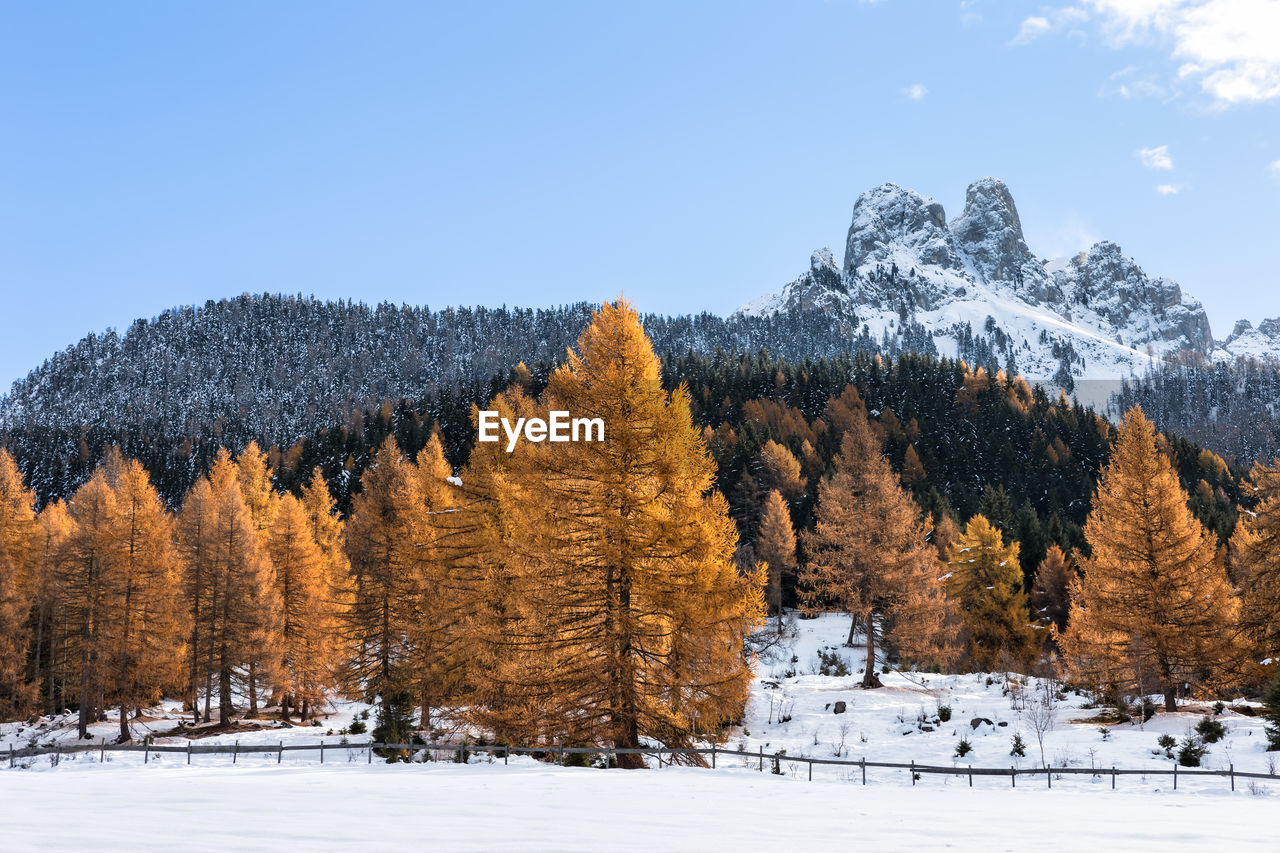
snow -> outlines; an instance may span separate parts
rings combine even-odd
[[[1227,793],[1144,795],[1124,791],[995,790],[989,779],[968,790],[959,780],[928,778],[912,790],[878,781],[865,787],[836,778],[810,782],[742,769],[719,771],[685,768],[627,772],[550,767],[527,761],[500,764],[335,765],[279,768],[270,764],[191,768],[168,765],[117,767],[81,761],[46,772],[0,773],[0,800],[5,803],[5,850],[110,850],[180,848],[185,851],[375,850],[624,850],[887,849],[1023,850],[1029,838],[1041,838],[1056,851],[1127,849],[1255,851],[1273,849],[1274,799]]]
[[[1121,775],[1113,792],[1107,768],[1170,770],[1173,764],[1155,744],[1160,733],[1184,737],[1212,708],[1195,702],[1145,723],[1100,726],[1084,697],[1071,693],[1056,703],[1056,720],[1044,739],[1044,759],[1054,766],[1097,767],[1102,773],[1056,776],[1049,791],[1044,776],[976,777],[970,789],[966,767],[1037,767],[1041,752],[1027,713],[1044,682],[1003,673],[948,675],[889,671],[878,690],[859,687],[866,647],[843,647],[851,622],[838,613],[804,621],[790,614],[779,637],[757,663],[756,680],[742,727],[733,729],[715,768],[682,767],[629,771],[555,767],[516,755],[508,764],[477,753],[466,766],[443,761],[406,765],[368,764],[361,734],[343,749],[340,732],[370,706],[340,701],[320,726],[283,727],[264,719],[259,730],[220,734],[211,740],[246,744],[327,743],[325,765],[316,751],[232,756],[152,754],[147,765],[141,753],[90,753],[20,760],[25,769],[0,769],[5,850],[140,849],[178,844],[185,850],[375,849],[516,850],[701,850],[790,846],[991,850],[1025,849],[1028,838],[1052,839],[1053,850],[1150,848],[1177,851],[1274,849],[1272,830],[1280,782],[1238,780],[1234,794],[1226,778],[1181,776],[1175,792],[1169,775]],[[1266,773],[1280,754],[1264,752],[1263,721],[1230,708],[1217,716],[1229,733],[1205,755],[1204,767]],[[923,774],[914,786],[907,770],[870,767],[865,788],[857,767],[817,765],[810,782],[807,765],[782,759],[776,776],[768,759],[760,772],[759,749],[767,754],[953,766],[957,774]],[[75,741],[74,718],[68,715],[32,725],[9,723],[0,728],[0,746]],[[157,743],[185,743],[174,730],[181,712],[178,703],[164,703],[134,728],[155,734]],[[845,662],[850,675],[821,675],[820,651]],[[1027,742],[1025,759],[1008,755],[1015,731]],[[113,738],[118,724],[110,720],[94,727],[94,736]],[[961,737],[974,748],[963,760],[954,756]],[[940,704],[952,709],[949,723],[937,719]]]

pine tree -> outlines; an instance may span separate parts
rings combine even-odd
[[[120,708],[120,742],[131,740],[128,720],[130,711],[155,704],[166,690],[179,685],[184,648],[179,616],[177,557],[173,545],[173,522],[141,464],[134,460],[124,460],[116,450],[103,464],[114,495],[117,558],[105,562],[102,581],[108,588],[110,597],[101,615],[100,640],[100,666],[105,673],[105,701]]]
[[[1248,631],[1260,658],[1280,658],[1280,458],[1267,465],[1258,462],[1251,472],[1247,487],[1259,500],[1251,513],[1243,513],[1230,543],[1237,585],[1241,596],[1241,621]]]
[[[1030,620],[1020,564],[1018,543],[1004,544],[1001,533],[980,513],[969,520],[962,535],[951,546],[948,557],[950,572],[946,582],[949,594],[956,603],[968,636],[970,666],[978,671],[995,669],[1009,658],[1020,665],[1028,662],[1035,653],[1037,642]]]
[[[205,720],[210,719],[210,699],[217,681],[219,725],[229,725],[234,711],[233,696],[235,686],[247,687],[259,678],[270,679],[278,662],[280,606],[271,561],[244,498],[237,466],[225,450],[219,452],[208,478],[200,480],[187,496],[180,519],[179,539],[185,558],[185,590],[193,618],[193,680],[205,682]]]
[[[39,582],[37,586],[33,611],[32,652],[29,656],[31,672],[29,681],[43,694],[43,709],[48,715],[68,706],[64,699],[65,663],[63,649],[65,642],[64,620],[59,610],[60,590],[58,582],[58,560],[73,527],[64,502],[54,501],[46,506],[39,515],[36,541]]]
[[[1070,583],[1075,574],[1062,550],[1056,545],[1051,545],[1037,570],[1030,599],[1032,613],[1047,627],[1051,627],[1059,633],[1065,630],[1070,606]]]
[[[274,571],[276,591],[281,605],[279,639],[279,673],[274,685],[280,696],[281,716],[290,719],[290,708],[298,708],[304,722],[311,709],[323,704],[328,690],[334,686],[335,653],[333,643],[336,626],[321,549],[313,537],[312,525],[302,504],[291,495],[285,494],[279,501],[268,540],[268,550]]]
[[[796,567],[796,541],[790,514],[780,492],[775,488],[768,493],[761,516],[755,548],[756,557],[768,567],[768,592],[767,599],[770,612],[776,617],[778,630],[782,628],[783,576],[792,572]]]
[[[948,656],[947,604],[939,582],[941,573],[935,552],[927,543],[929,531],[918,507],[902,487],[882,451],[882,446],[858,401],[842,419],[846,427],[832,476],[819,484],[816,527],[803,535],[806,558],[799,579],[810,609],[833,605],[853,616],[848,642],[851,646],[856,628],[863,627],[867,643],[867,663],[862,683],[867,689],[881,686],[876,670],[876,636],[882,632],[900,652],[919,663]]]
[[[89,480],[79,488],[67,504],[72,527],[58,556],[56,567],[60,597],[59,606],[67,632],[68,672],[69,688],[79,708],[78,733],[80,738],[87,738],[89,725],[98,722],[105,707],[105,678],[103,646],[107,633],[103,628],[115,603],[111,580],[117,569],[120,553],[117,541],[118,532],[116,498],[103,469],[99,468]]]
[[[36,560],[37,529],[33,507],[36,497],[26,487],[14,459],[7,449],[0,448],[0,719],[15,719],[31,707],[36,695],[35,686],[26,680],[26,659],[30,636],[28,617],[36,592],[40,585],[39,564]]]
[[[1187,508],[1187,498],[1168,459],[1157,450],[1155,428],[1136,406],[1125,415],[1109,462],[1102,473],[1085,532],[1092,554],[1080,564],[1081,577],[1072,582],[1070,617],[1060,644],[1073,677],[1095,685],[1133,685],[1143,694],[1152,686],[1164,693],[1166,710],[1176,710],[1176,692],[1182,683],[1198,684],[1226,677],[1237,652],[1234,631],[1238,607],[1225,573],[1217,544]]]
[[[276,515],[279,510],[279,499],[273,488],[271,471],[266,454],[261,451],[255,442],[250,442],[235,459],[237,479],[259,543],[265,549],[270,540]],[[272,681],[272,666],[279,661],[279,651],[275,646],[264,647],[262,660],[250,659],[245,664],[248,700],[247,716],[251,718],[257,716],[260,688]]]
[[[351,569],[347,594],[352,604],[344,614],[344,637],[351,656],[345,676],[348,691],[371,697],[381,697],[382,703],[412,707],[409,639],[406,634],[417,612],[418,586],[407,552],[413,541],[410,510],[417,472],[403,457],[393,437],[388,436],[379,448],[372,463],[365,471],[360,494],[354,499],[351,516],[346,526],[345,546]]]
[[[634,311],[623,301],[599,310],[563,365],[552,374],[542,408],[604,419],[604,441],[532,444],[509,472],[523,484],[512,493],[521,505],[509,507],[526,528],[518,541],[506,540],[513,553],[507,567],[516,590],[508,601],[517,611],[507,615],[507,636],[518,664],[506,673],[509,704],[542,704],[543,735],[571,743],[608,743],[619,748],[636,748],[644,737],[682,746],[704,731],[713,731],[742,713],[752,673],[743,656],[746,636],[761,620],[760,573],[741,578],[733,563],[736,534],[724,499],[712,489],[715,473],[700,431],[692,424],[689,397],[683,387],[669,394],[662,389],[658,361]],[[618,757],[624,766],[636,766],[640,760],[631,755]]]

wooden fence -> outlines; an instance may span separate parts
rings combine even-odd
[[[235,764],[240,756],[260,754],[274,755],[281,764],[285,752],[317,752],[321,764],[328,753],[359,751],[371,764],[376,750],[452,754],[460,764],[469,753],[486,753],[507,763],[511,755],[537,755],[564,765],[566,756],[583,755],[605,758],[608,765],[619,755],[630,754],[656,758],[658,768],[676,763],[679,758],[699,757],[713,769],[725,759],[755,763],[760,772],[783,764],[807,765],[808,779],[812,781],[814,765],[859,768],[862,785],[867,784],[868,770],[908,771],[913,785],[924,775],[944,775],[966,777],[971,788],[975,777],[1007,777],[1014,788],[1019,777],[1043,776],[1049,789],[1055,776],[1084,775],[1109,779],[1114,790],[1119,776],[1171,776],[1176,791],[1180,777],[1217,777],[1229,780],[1231,791],[1236,790],[1236,779],[1280,782],[1280,775],[1234,771],[1234,764],[1225,770],[1182,768],[1174,761],[1170,768],[1126,769],[1114,767],[986,767],[933,765],[830,758],[819,758],[773,753],[727,750],[719,747],[691,748],[644,747],[640,748],[570,747],[555,745],[517,747],[501,745],[423,743],[401,744],[336,742],[308,744],[199,744],[189,741],[185,746],[144,744],[109,744],[104,740],[98,743],[8,749],[9,767],[16,767],[19,759],[50,755],[56,765],[65,754],[97,753],[99,761],[105,761],[106,752],[142,752],[146,765],[153,755],[180,755],[190,765],[194,757],[205,755],[231,755]]]

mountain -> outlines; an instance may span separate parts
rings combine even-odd
[[[751,318],[818,311],[844,321],[884,344],[924,327],[939,353],[982,364],[992,360],[1033,379],[1057,381],[1069,389],[1076,379],[1114,379],[1143,374],[1170,355],[1190,353],[1219,362],[1241,356],[1259,358],[1280,356],[1280,320],[1263,322],[1256,330],[1243,320],[1228,339],[1215,342],[1203,307],[1173,280],[1150,276],[1114,242],[1101,241],[1070,259],[1041,260],[1027,245],[1014,199],[1004,183],[988,176],[969,185],[962,213],[949,221],[940,202],[889,182],[864,192],[855,203],[841,267],[828,248],[812,253],[809,270],[776,293],[743,305],[737,315]]]

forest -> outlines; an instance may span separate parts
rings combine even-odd
[[[379,702],[376,737],[387,742],[466,725],[501,743],[634,746],[649,738],[675,747],[719,736],[742,715],[754,648],[785,609],[844,613],[870,649],[862,685],[878,687],[879,664],[919,670],[1053,673],[1111,703],[1160,694],[1168,711],[1186,695],[1256,694],[1273,678],[1280,637],[1280,461],[1240,471],[1190,442],[1161,434],[1138,407],[1116,425],[1062,396],[1052,400],[1017,376],[931,356],[865,354],[793,363],[767,354],[659,357],[637,313],[619,302],[596,311],[562,364],[518,366],[473,395],[392,401],[289,446],[204,447],[180,457],[142,441],[84,448],[66,494],[38,494],[25,471],[38,457],[0,450],[0,715],[7,719],[73,707],[83,734],[109,708],[120,708],[120,740],[130,739],[129,717],[163,697],[181,697],[194,725],[228,727],[241,715],[308,719],[337,693]],[[604,418],[608,441],[587,443],[475,444],[475,417],[480,403],[514,420],[562,409]]]

